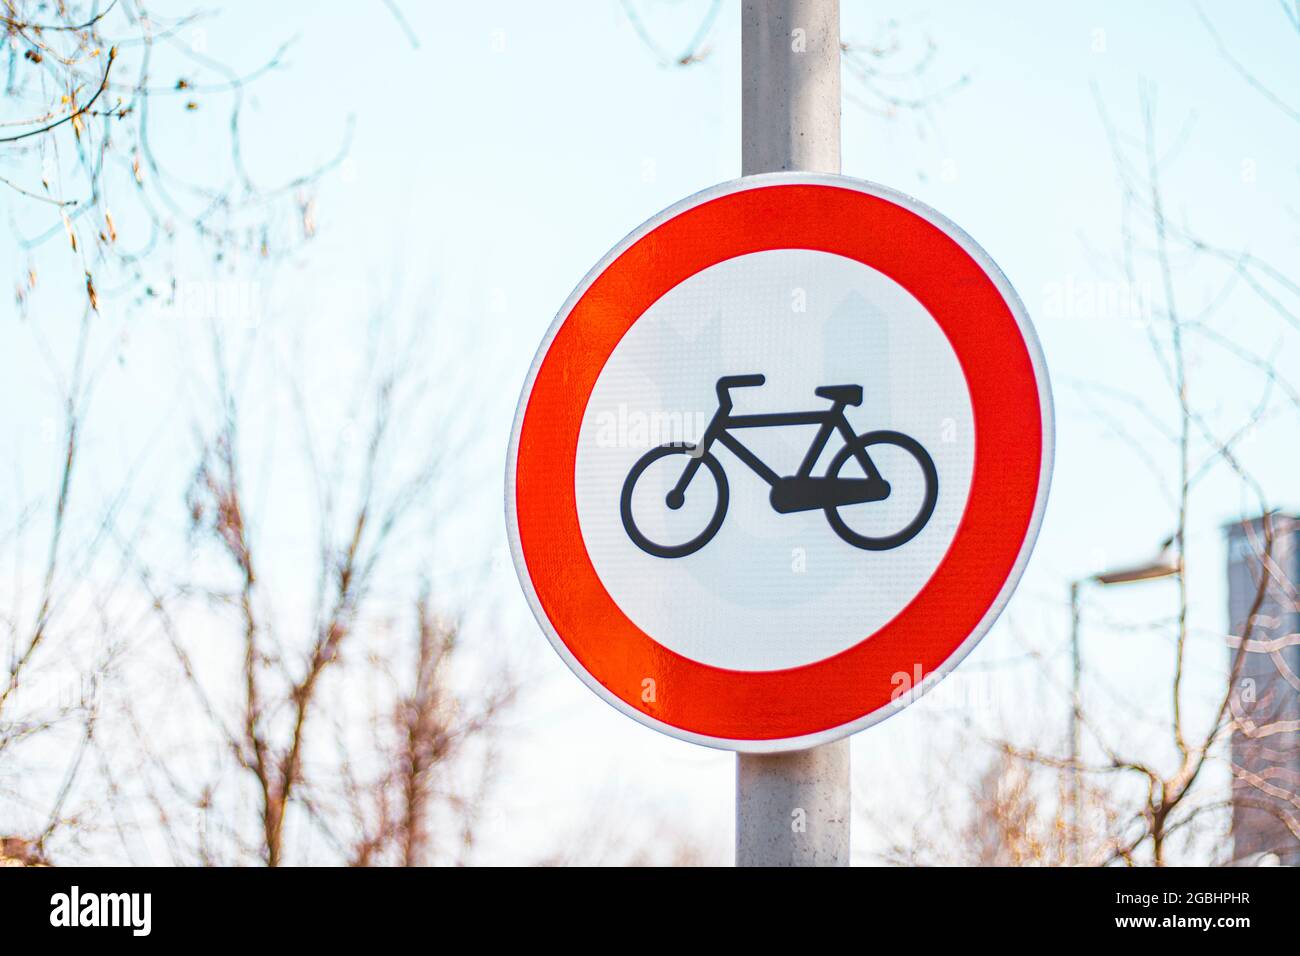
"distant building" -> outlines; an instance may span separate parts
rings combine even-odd
[[[1300,812],[1295,801],[1300,791],[1300,646],[1295,639],[1300,633],[1300,517],[1275,514],[1228,526],[1229,633],[1238,638],[1246,634],[1252,610],[1259,601],[1248,636],[1252,645],[1271,641],[1291,646],[1276,646],[1277,659],[1268,649],[1247,650],[1234,684],[1232,704],[1241,725],[1233,733],[1230,752],[1234,773],[1232,800],[1233,859],[1240,865],[1259,863],[1273,855],[1283,864],[1300,865],[1300,843],[1286,822],[1300,829]],[[1270,558],[1278,574],[1264,582],[1262,601],[1259,596],[1264,572],[1265,520],[1270,523],[1273,540]],[[1264,728],[1289,728],[1280,732],[1261,734]],[[1230,664],[1238,652],[1235,644],[1229,648]]]

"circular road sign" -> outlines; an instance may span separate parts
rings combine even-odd
[[[514,563],[536,619],[570,669],[610,704],[648,726],[691,742],[748,752],[800,749],[856,732],[901,709],[954,668],[986,633],[1008,601],[1030,554],[1044,512],[1053,458],[1052,412],[1046,365],[1025,308],[991,258],[952,222],[906,195],[841,176],[777,173],[724,183],[682,201],[640,226],[606,255],[572,293],[551,326],[531,366],[516,413],[507,464],[507,523]]]

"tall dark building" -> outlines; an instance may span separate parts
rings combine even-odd
[[[1283,864],[1300,865],[1300,843],[1286,822],[1300,830],[1300,813],[1294,801],[1300,790],[1300,676],[1300,646],[1294,639],[1300,632],[1300,517],[1275,514],[1228,526],[1229,633],[1239,638],[1245,634],[1263,582],[1263,594],[1248,635],[1252,645],[1273,642],[1290,645],[1246,651],[1233,690],[1233,707],[1239,721],[1231,742],[1231,760],[1233,765],[1232,822],[1235,863],[1249,865],[1274,853]],[[1264,582],[1265,521],[1271,523],[1273,576]],[[1238,652],[1235,645],[1229,649],[1230,663]]]

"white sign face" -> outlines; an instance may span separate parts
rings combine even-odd
[[[900,285],[860,262],[823,252],[781,248],[732,258],[697,273],[664,295],[628,330],[602,369],[583,416],[575,474],[578,520],[599,580],[633,623],[678,654],[721,668],[756,671],[798,667],[846,650],[896,616],[929,580],[950,545],[966,504],[974,452],[973,413],[957,356],[933,317]],[[764,385],[731,391],[734,415],[790,412],[831,413],[837,404],[814,394],[823,385],[861,385],[862,404],[841,410],[855,435],[888,428],[913,436],[928,453],[940,477],[934,513],[907,546],[879,552],[853,547],[839,537],[820,508],[782,514],[773,509],[769,485],[733,455],[719,449],[731,493],[723,522],[711,541],[690,555],[670,560],[643,551],[628,535],[616,507],[626,476],[643,454],[667,442],[699,443],[718,410],[717,381],[727,375],[763,373]],[[634,487],[633,520],[653,541],[685,540],[704,527],[717,504],[710,482],[692,483],[684,508],[674,511],[664,501],[684,462],[673,456],[646,471]],[[927,487],[920,466],[902,447],[883,445],[869,453],[892,487],[886,500],[844,506],[840,514],[864,534],[887,535],[907,526],[920,510]],[[781,476],[794,476],[822,426],[809,424],[738,429],[733,435]],[[811,472],[819,476],[845,441],[838,433],[828,440]]]
[[[516,567],[538,621],[568,665],[606,701],[651,727],[690,741],[745,751],[794,750],[843,736],[894,713],[956,666],[998,617],[1026,563],[1045,506],[1052,455],[1051,413],[1045,366],[1024,309],[1001,273],[971,239],[932,210],[881,187],[833,175],[773,174],[721,185],[680,203],[643,225],[608,254],[567,301],[537,355],[517,415],[508,464],[507,517]]]

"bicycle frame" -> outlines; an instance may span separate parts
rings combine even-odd
[[[783,478],[731,433],[732,429],[759,428],[804,425],[820,425],[819,429],[794,477],[798,479],[808,478],[823,452],[832,432],[838,429],[847,444],[851,444],[856,436],[844,413],[845,404],[837,402],[829,409],[804,412],[731,415],[730,402],[719,406],[675,488],[673,493],[684,494],[699,467],[702,456],[717,442],[727,448],[742,462],[773,488]],[[879,473],[865,450],[854,454],[870,481],[881,481]]]

